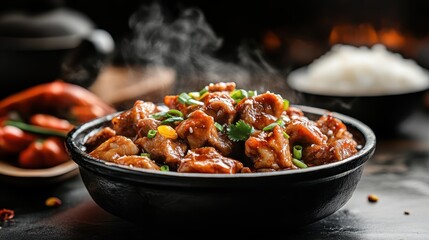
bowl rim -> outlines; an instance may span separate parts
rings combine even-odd
[[[299,176],[300,179],[307,180],[314,180],[316,176],[322,176],[319,178],[325,178],[339,177],[348,173],[360,167],[371,157],[375,150],[376,144],[376,137],[371,128],[357,119],[338,113],[319,108],[300,105],[291,105],[301,109],[304,113],[309,114],[323,115],[329,112],[342,121],[349,127],[351,126],[363,136],[365,143],[363,147],[354,155],[344,160],[332,163],[300,169],[289,170],[270,172],[265,172],[240,174],[225,174],[217,173],[213,174],[203,173],[189,173],[167,172],[136,168],[108,162],[94,158],[84,151],[83,142],[87,140],[81,134],[87,135],[100,127],[121,112],[114,113],[93,120],[76,127],[68,133],[65,143],[71,159],[77,163],[79,167],[106,176],[136,182],[134,181],[149,183],[160,184],[159,179],[166,185],[186,185],[186,181],[183,183],[177,182],[174,184],[167,182],[173,178],[187,179],[191,181],[197,181],[202,179],[216,181],[216,179],[222,179],[228,181],[233,181],[237,179],[250,179],[288,177],[292,177]]]
[[[395,92],[382,93],[376,94],[378,93],[366,94],[354,94],[332,93],[324,93],[301,88],[297,88],[295,82],[298,76],[307,74],[306,70],[308,69],[308,66],[304,66],[291,71],[286,78],[286,82],[289,87],[293,90],[297,92],[316,96],[329,97],[353,98],[373,98],[393,96],[397,96],[422,93],[429,91],[429,70],[424,69],[428,76],[428,79],[425,87],[416,89],[404,90],[399,90]]]

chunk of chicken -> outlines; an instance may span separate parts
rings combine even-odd
[[[327,144],[322,145],[318,145],[314,144],[303,149],[302,159],[308,166],[320,165],[328,163],[340,161],[353,155],[357,152],[356,146],[356,142],[351,139],[340,139],[338,140],[332,141]]]
[[[189,143],[190,149],[194,149],[206,146],[211,146],[217,149],[222,155],[227,156],[231,153],[232,149],[232,143],[227,136],[222,134],[218,132],[215,126],[213,117],[208,115],[200,110],[198,110],[191,113],[186,120],[182,121],[176,128],[176,131],[179,137],[186,140]]]
[[[88,139],[85,143],[86,151],[90,152],[91,151],[92,151],[101,144],[106,141],[110,138],[116,135],[116,133],[113,129],[109,127],[105,127],[95,134],[88,138]]]
[[[317,126],[315,122],[303,117],[299,118],[295,118],[290,121],[286,126],[286,133],[290,136],[289,141],[292,146],[298,144],[305,146],[305,145],[309,145],[313,144],[320,145],[324,144],[326,142],[327,138],[321,131]]]
[[[159,125],[161,125],[161,121],[148,117],[150,118],[146,118],[138,120],[137,124],[138,132],[137,134],[139,138],[142,137],[146,137],[150,129],[151,130],[156,130]]]
[[[235,101],[231,98],[229,94],[224,92],[218,92],[214,93],[210,93],[206,96],[204,101],[205,105],[203,111],[207,114],[213,117],[215,121],[221,124],[231,124],[234,120],[236,113],[235,106]]]
[[[148,153],[150,154],[151,158],[161,163],[165,163],[174,169],[176,169],[180,160],[185,156],[187,149],[187,145],[179,139],[173,139],[167,138],[158,133],[155,137],[151,139],[144,137],[137,139],[135,143],[138,145]]]
[[[113,162],[119,164],[128,166],[133,167],[148,169],[156,170],[160,170],[160,167],[154,161],[149,158],[145,156],[142,156],[134,155],[132,156],[123,156],[113,160]]]
[[[193,150],[189,150],[187,155],[182,160],[177,171],[179,172],[208,173],[218,173],[233,174],[239,172],[243,168],[243,164],[239,161],[229,158],[223,156],[212,147],[205,147],[199,148]]]
[[[265,93],[254,97],[245,99],[238,103],[236,107],[238,118],[243,120],[254,127],[255,129],[262,130],[266,126],[272,123],[278,119],[282,115],[284,106],[282,98],[278,95],[271,93]]]
[[[123,112],[117,116],[112,119],[113,128],[118,135],[122,135],[131,138],[136,136],[138,129],[137,124],[139,120],[149,117],[153,113],[157,112],[157,107],[154,103],[150,102],[145,102],[141,100],[137,100],[134,104],[132,108],[128,110]]]
[[[132,140],[126,137],[122,136],[116,135],[104,142],[95,149],[89,153],[92,157],[100,159],[107,161],[112,162],[116,159],[122,156],[129,155],[135,155],[140,152],[139,148],[134,144]]]
[[[292,160],[289,143],[288,139],[284,137],[282,130],[280,126],[275,126],[272,132],[256,131],[246,140],[245,145],[245,154],[253,160],[254,168],[258,171],[264,171],[268,169],[276,170],[289,168],[293,167]]]
[[[347,129],[346,125],[340,120],[332,116],[332,114],[328,114],[320,117],[316,122],[317,126],[320,128],[321,132],[327,136],[328,138],[328,142],[334,141],[340,139],[349,139],[353,141],[353,136]]]

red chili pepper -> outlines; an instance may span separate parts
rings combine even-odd
[[[60,138],[56,137],[51,137],[40,141],[36,141],[29,145],[25,150],[20,153],[19,157],[18,162],[21,167],[30,168],[43,168],[52,167],[62,163],[70,159],[67,153],[64,145],[64,141]]]
[[[68,121],[64,119],[61,119],[52,115],[44,114],[35,114],[30,117],[29,122],[30,124],[46,128],[67,132],[73,129],[74,125],[73,125]]]
[[[0,127],[0,152],[2,153],[11,154],[15,154],[20,152],[30,145],[36,138],[37,137],[32,134],[28,133],[16,127],[12,126],[4,126]]]
[[[13,217],[14,219],[14,211],[9,209],[5,209],[5,208],[0,210],[0,221],[7,221],[12,219]]]

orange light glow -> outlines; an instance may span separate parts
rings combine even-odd
[[[278,50],[281,46],[282,44],[280,39],[278,35],[271,31],[269,31],[264,34],[263,39],[264,46],[267,50],[272,51]]]
[[[340,43],[344,44],[359,45],[363,45],[370,46],[375,44],[380,43],[391,49],[401,49],[405,47],[405,44],[408,40],[406,36],[401,33],[397,30],[393,28],[382,29],[378,31],[370,24],[361,24],[357,25],[349,24],[336,24],[332,29],[330,33],[329,39],[329,43],[332,45]]]
[[[388,29],[386,30],[382,30],[379,32],[379,36],[380,42],[387,46],[387,47],[395,49],[398,49],[403,47],[406,41],[405,37],[395,29]]]
[[[375,29],[372,25],[368,24],[350,25],[352,24],[338,24],[333,27],[330,33],[329,42],[332,45],[340,43],[346,44],[359,45],[371,45],[375,44],[379,42],[379,37]]]

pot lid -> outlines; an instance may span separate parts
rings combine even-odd
[[[44,11],[11,11],[0,14],[0,48],[11,50],[44,50],[67,49],[76,47],[80,42],[82,38],[89,35],[95,26],[90,19],[84,15],[76,11],[63,7],[61,8],[56,8]]]

